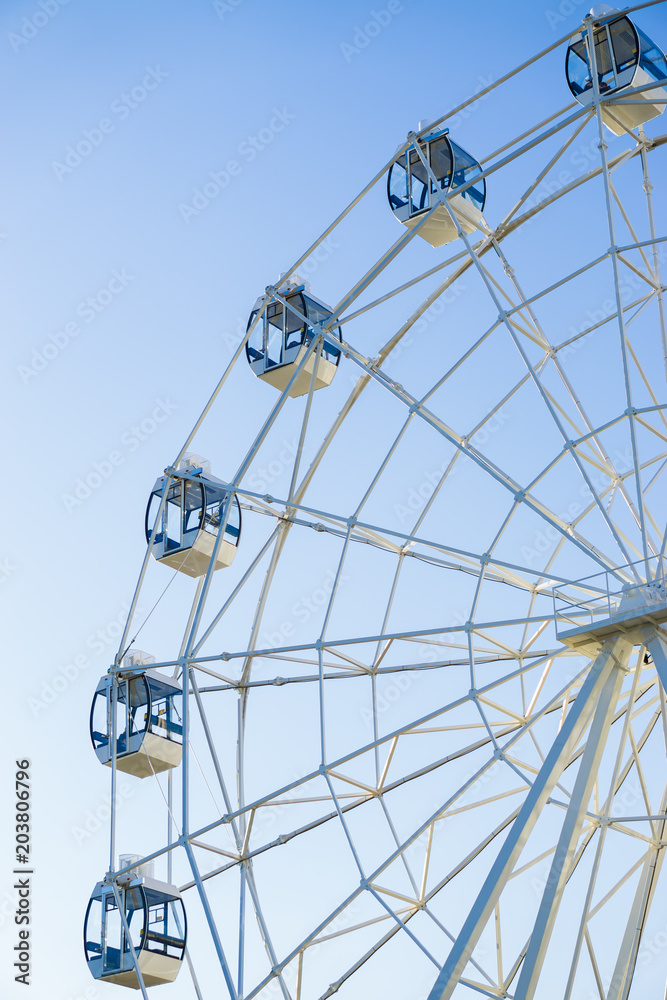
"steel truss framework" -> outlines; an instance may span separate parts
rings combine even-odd
[[[626,1000],[631,993],[667,841],[667,789],[665,780],[667,633],[648,625],[638,641],[617,631],[588,659],[558,641],[552,589],[586,603],[605,589],[576,581],[599,570],[616,587],[664,581],[667,447],[667,339],[660,263],[666,236],[657,227],[649,165],[667,139],[628,129],[623,151],[610,157],[600,109],[613,115],[614,98],[603,99],[597,90],[590,108],[567,104],[481,161],[488,181],[532,157],[543,164],[499,224],[469,239],[457,224],[459,237],[439,264],[360,306],[362,296],[417,236],[420,226],[404,233],[335,305],[293,378],[342,326],[342,354],[359,378],[304,470],[313,413],[318,405],[313,378],[303,408],[288,490],[274,497],[249,488],[248,473],[286,407],[289,385],[279,397],[266,391],[270,409],[230,483],[247,514],[268,526],[262,543],[218,604],[211,571],[197,583],[184,617],[181,647],[157,665],[184,679],[184,754],[181,769],[157,780],[166,805],[168,839],[146,858],[166,860],[171,879],[179,857],[190,874],[181,880],[190,921],[201,929],[188,954],[192,996],[225,995],[209,983],[214,960],[233,1000],[282,996],[287,1000],[383,994],[435,1000],[467,996]],[[466,272],[490,301],[494,317],[426,392],[410,392],[383,367],[421,318]],[[525,293],[511,262],[512,237],[534,219],[564,210],[581,189],[606,212],[608,247],[536,292]],[[402,415],[398,431],[352,509],[309,503],[310,487],[359,399],[370,391],[389,398]],[[254,754],[246,733],[255,697],[283,698],[288,690],[316,691],[317,754],[303,753],[303,772],[250,795],[246,788]],[[264,619],[292,538],[300,534],[338,552],[332,580],[319,614],[315,639],[262,645]],[[365,513],[415,428],[446,446],[449,457],[410,526],[390,526]],[[479,443],[480,432],[527,390],[561,444],[544,450],[537,474],[521,480]],[[452,426],[441,393],[495,335],[520,359],[522,371],[471,426]],[[507,500],[483,550],[468,550],[436,515],[443,497],[455,497],[463,458],[480,483]],[[351,562],[358,568],[368,554],[368,587],[382,558],[387,582],[380,628],[343,633],[335,613]],[[559,337],[548,319],[551,297],[601,273],[612,279],[614,308],[572,336]],[[428,295],[371,359],[346,337],[347,323],[362,324],[372,310],[435,277]],[[422,573],[446,603],[464,581],[468,615],[450,624],[442,613],[421,628],[405,627],[396,611]],[[530,198],[586,130],[597,129],[600,162],[535,204]],[[370,734],[340,754],[331,750],[342,704],[362,683],[370,692]],[[606,379],[599,335],[595,355],[587,346],[601,332],[619,370],[620,396],[602,422],[589,415],[586,398],[592,370]],[[251,588],[256,604],[245,648],[222,652],[226,625],[246,589]],[[524,516],[553,542],[538,568],[520,555],[512,528]],[[565,468],[587,497],[573,516],[561,515],[548,493]],[[222,698],[238,702],[237,759],[231,772],[218,714]],[[397,153],[291,268],[292,275],[385,176]],[[172,475],[234,371],[259,313],[167,475]],[[207,822],[192,821],[197,771],[211,776],[211,800],[220,803]],[[273,884],[271,872],[289,864],[299,901],[297,920]],[[114,670],[136,629],[136,611],[151,559],[148,546]],[[568,41],[565,37],[441,119],[446,121]],[[400,721],[385,711],[388,690],[410,692]],[[112,810],[109,879],[128,869],[116,870],[118,808]],[[620,193],[626,178],[642,192],[642,218]],[[318,882],[309,887],[298,859],[320,856]],[[411,992],[392,992],[391,979],[407,962]],[[571,355],[589,357],[587,374],[567,368]],[[620,468],[612,448],[627,440],[630,460]],[[400,149],[414,148],[429,170],[414,132]],[[626,275],[635,275],[640,292],[627,295]],[[275,285],[267,287],[267,301],[285,301]],[[111,777],[114,803],[118,778],[114,759]],[[630,102],[646,87],[623,93]]]

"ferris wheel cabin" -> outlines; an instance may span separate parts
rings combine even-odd
[[[419,138],[419,146],[437,182],[437,189],[430,178],[424,164],[414,148],[406,150],[393,164],[388,173],[387,196],[393,214],[408,228],[413,229],[433,207],[431,214],[416,233],[434,247],[440,247],[455,240],[458,236],[457,226],[446,207],[438,202],[438,189],[450,194],[448,203],[462,230],[468,235],[484,225],[483,211],[486,197],[486,179],[478,177],[482,172],[481,165],[468,153],[450,139],[448,129],[439,128]],[[469,185],[459,194],[453,192],[465,185]]]
[[[161,504],[164,485],[169,477],[163,476],[156,481],[147,506],[145,527],[147,542],[151,542],[155,530],[152,553],[158,561],[191,577],[200,577],[207,572],[225,514],[230,491],[224,482],[211,475],[209,462],[194,454],[187,454],[177,468],[184,476],[173,478],[167,487],[167,495],[160,520],[156,523]],[[241,532],[241,512],[237,498],[233,495],[223,536],[217,548],[214,570],[230,566],[236,554]]]
[[[185,911],[179,891],[176,887],[133,871],[127,878],[125,885],[116,885],[127,926],[126,931],[112,885],[103,881],[96,885],[89,903],[84,924],[84,946],[89,970],[95,979],[137,990],[141,987],[134,962],[138,964],[145,987],[173,982],[181,967],[186,945],[187,927]]]
[[[142,778],[179,766],[182,756],[182,690],[179,683],[149,666],[155,658],[139,651],[126,655],[123,661],[123,671],[114,677],[109,674],[101,679],[95,691],[90,716],[90,735],[96,755],[105,766],[112,766],[112,752],[113,728],[116,734],[116,765],[119,770]],[[113,727],[113,707],[114,685],[116,708],[115,723]]]
[[[309,283],[289,280],[277,289],[287,304],[286,309],[280,301],[270,301],[246,343],[246,356],[251,369],[256,376],[283,392],[304,358],[316,332],[313,327],[329,320],[332,314],[331,308],[311,294]],[[313,351],[288,391],[290,398],[308,394],[314,370],[314,390],[331,385],[340,359],[340,350],[332,344],[325,342],[318,358],[317,349]],[[264,295],[259,297],[255,303],[248,323],[250,327],[268,298]],[[337,341],[341,340],[340,328],[335,328],[330,335]]]
[[[623,125],[631,129],[659,116],[664,111],[665,103],[654,103],[667,99],[667,91],[661,86],[630,95],[627,100],[634,103],[622,103],[623,93],[631,88],[642,87],[667,78],[667,61],[661,49],[638,28],[630,19],[615,8],[600,5],[591,9],[595,63],[600,96],[605,98],[618,92],[619,102],[603,105],[601,112],[604,123],[616,135],[624,134]],[[576,100],[584,106],[592,104],[594,93],[587,32],[583,30],[571,39],[566,58],[566,74],[569,87]]]

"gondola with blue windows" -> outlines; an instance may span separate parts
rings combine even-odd
[[[623,92],[667,79],[667,61],[663,52],[635,23],[617,9],[603,4],[592,8],[589,16],[594,40],[594,53],[599,93],[602,98],[618,95],[619,100],[601,106],[601,113],[604,123],[616,135],[624,135],[625,128],[632,129],[660,115],[664,111],[667,92],[663,87],[650,88],[628,96],[623,103]],[[584,28],[570,40],[566,58],[566,77],[571,92],[578,102],[586,107],[592,104],[594,92],[588,36],[585,21]]]
[[[115,685],[115,703],[116,765],[119,770],[142,778],[179,766],[182,756],[182,690],[178,681],[149,666],[155,659],[144,652],[136,651],[124,657],[121,670],[114,678],[110,673],[100,680],[93,699],[90,717],[90,733],[94,749],[99,761],[108,767],[112,765],[112,741],[114,690]]]
[[[86,914],[84,928],[84,947],[89,970],[95,979],[138,990],[140,985],[136,964],[146,987],[174,982],[182,964],[186,945],[187,931],[186,915],[180,893],[176,887],[147,876],[138,869],[120,877],[116,888],[127,926],[125,927],[112,884],[100,881],[93,891]]]
[[[312,294],[309,284],[295,276],[279,286],[278,292],[286,303],[286,307],[277,299],[269,302],[246,343],[246,354],[249,365],[255,375],[281,391],[285,390],[305,356],[314,336],[316,324],[325,324],[333,314],[331,308]],[[314,370],[314,390],[331,385],[340,359],[340,350],[332,343],[324,342],[319,357],[315,348],[287,392],[290,398],[308,394]],[[268,299],[264,294],[255,301],[248,324],[249,328]],[[340,328],[335,328],[330,335],[336,342],[341,340]]]
[[[435,248],[453,242],[458,236],[457,226],[446,206],[439,203],[438,191],[448,194],[448,204],[464,233],[469,234],[486,227],[483,214],[486,198],[486,184],[480,163],[451,139],[447,128],[438,127],[419,137],[419,147],[437,183],[437,188],[415,148],[407,149],[392,165],[389,171],[387,185],[387,197],[393,213],[410,230],[422,222],[417,234]],[[420,131],[429,124],[420,122]],[[426,222],[423,217],[433,209]],[[466,185],[465,189],[458,194],[456,190]]]
[[[158,561],[191,577],[200,577],[207,572],[218,538],[219,531],[224,518],[229,496],[229,486],[211,474],[209,462],[195,454],[186,454],[176,471],[183,473],[168,484],[166,500],[158,524],[156,520],[160,508],[166,476],[159,477],[154,486],[147,506],[145,528],[147,542],[153,541],[152,554]],[[223,537],[217,546],[214,570],[230,566],[236,554],[241,532],[241,512],[237,497],[233,495]]]

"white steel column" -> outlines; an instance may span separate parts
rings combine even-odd
[[[624,639],[613,640],[614,647],[609,656],[613,663],[601,691],[555,853],[530,940],[515,994],[515,1000],[533,1000],[537,987],[565,886],[571,872],[572,863],[602,756],[613,719],[620,689],[632,649],[632,644]]]
[[[468,962],[543,808],[589,723],[610,677],[618,668],[617,654],[628,645],[622,640],[610,639],[603,644],[551,748],[471,910],[429,995],[428,1000],[449,1000],[461,978]]]
[[[645,921],[652,901],[664,855],[664,850],[657,848],[643,864],[640,880],[636,890],[611,983],[607,995],[607,1000],[627,1000],[632,982]],[[664,821],[659,824],[659,836],[664,839],[665,825]]]
[[[663,689],[667,692],[667,639],[663,638],[658,632],[654,632],[646,637],[646,645],[650,653]]]

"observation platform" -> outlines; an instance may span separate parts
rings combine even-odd
[[[648,563],[649,573],[657,570],[656,576],[646,575],[647,564],[642,561],[572,583],[566,588],[553,588],[556,634],[559,641],[585,655],[594,656],[599,646],[605,639],[624,636],[635,644],[642,643],[650,631],[667,623],[667,590],[663,562],[652,559]]]

